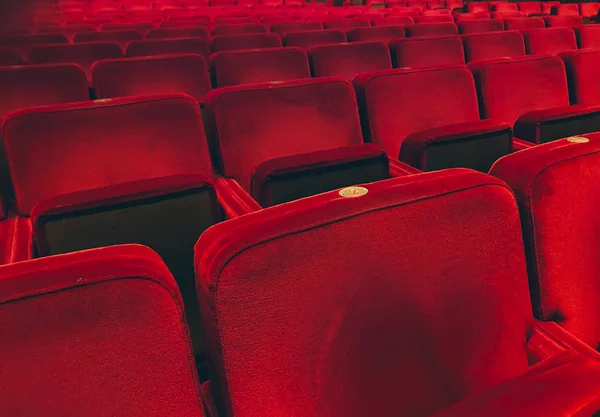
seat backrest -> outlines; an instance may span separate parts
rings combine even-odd
[[[600,3],[596,2],[591,2],[589,3],[579,3],[579,13],[582,17],[587,18],[596,17],[600,9]]]
[[[135,41],[128,43],[126,50],[126,56],[130,57],[158,55],[173,54],[198,54],[207,57],[210,55],[210,40],[202,38],[175,38],[171,39],[159,39]]]
[[[596,133],[568,139],[563,139],[512,154],[497,161],[489,173],[508,182],[515,193],[520,207],[530,281],[530,286],[535,314],[539,319],[557,321],[564,328],[595,349],[600,348],[600,330],[597,306],[599,301],[600,287],[597,265],[597,237],[600,232],[600,224],[596,215],[600,194],[595,191],[600,177],[600,136]]]
[[[73,37],[73,43],[102,42],[118,42],[123,45],[130,41],[143,39],[143,36],[138,31],[132,30],[114,30],[116,31],[94,32],[86,32],[76,33]]]
[[[121,245],[16,263],[5,267],[0,274],[0,311],[2,333],[7,336],[0,339],[0,353],[11,361],[2,361],[0,376],[4,396],[3,411],[9,415],[88,416],[103,414],[141,416],[149,414],[203,416],[202,402],[188,334],[184,319],[182,302],[176,283],[160,257],[149,248],[138,245]],[[30,401],[34,392],[36,400]]]
[[[20,213],[27,215],[36,204],[54,196],[134,181],[171,175],[186,174],[197,174],[212,178],[212,170],[199,105],[193,98],[182,94],[108,99],[85,103],[58,105],[25,110],[13,113],[2,124],[2,134],[13,181],[17,206]]]
[[[425,70],[392,70],[361,74],[354,79],[358,97],[365,139],[381,147],[391,156],[398,157],[402,141],[410,134],[427,129],[462,123],[479,121],[479,114],[476,91],[472,75],[466,68],[452,68]]]
[[[559,16],[551,16],[543,17],[547,27],[555,28],[556,27],[569,27],[569,28],[582,25],[583,21],[582,17],[578,16],[568,15],[563,15]]]
[[[356,42],[330,45],[323,45],[309,48],[307,52],[309,57],[313,77],[325,77],[329,76],[342,78],[351,81],[358,73],[373,71],[392,69],[392,67],[388,45],[383,42]]]
[[[418,24],[407,26],[405,28],[405,32],[408,37],[420,37],[425,36],[429,37],[434,36],[440,36],[457,35],[458,33],[457,26],[453,23],[425,23],[423,24]]]
[[[351,29],[345,33],[349,42],[378,41],[389,42],[396,39],[404,38],[405,36],[404,30],[402,26],[376,26],[378,27],[362,28]]]
[[[584,48],[596,49],[600,48],[600,27],[595,25],[585,25],[573,28],[576,36],[578,46],[583,49]]]
[[[0,46],[0,66],[9,66],[22,65],[25,63],[23,57],[17,48],[11,47],[4,47]]]
[[[600,65],[600,50],[593,49],[566,52],[559,55],[565,63],[571,101],[572,104],[600,105],[600,80],[597,75],[597,69]]]
[[[247,34],[227,35],[217,36],[213,38],[211,47],[213,53],[236,50],[275,48],[282,47],[281,37],[275,33],[259,33],[255,34]]]
[[[416,17],[415,16],[414,20],[416,24],[424,24],[443,23],[447,22],[448,23],[453,23],[454,21],[455,20],[451,17],[453,16],[445,15],[437,15],[423,16],[424,15]]]
[[[505,30],[521,30],[542,29],[546,26],[542,18],[526,17],[528,18],[512,18],[504,20],[504,26]]]
[[[436,37],[410,38],[397,40],[390,43],[391,54],[394,67],[426,68],[461,65],[464,65],[465,60],[462,42],[460,37],[456,36],[448,36],[444,37]]]
[[[493,11],[496,12],[511,12],[516,11],[518,10],[517,5],[518,4],[512,3],[504,2],[500,2],[493,5]]]
[[[344,31],[337,29],[329,29],[325,30],[305,31],[292,31],[284,33],[282,37],[284,46],[289,46],[306,47],[325,44],[343,43],[346,42],[346,36]]]
[[[560,2],[556,1],[551,1],[549,2],[543,1],[541,2],[540,3],[541,9],[541,13],[545,15],[547,15],[551,14],[552,8],[560,5]]]
[[[210,35],[207,29],[203,27],[179,27],[175,28],[164,28],[152,29],[147,32],[145,36],[146,39],[156,39],[179,38],[187,38],[192,37],[209,38]]]
[[[478,20],[487,20],[491,19],[491,14],[489,13],[479,12],[477,13],[463,13],[455,15],[455,22],[460,23],[460,22]]]
[[[204,233],[195,247],[197,280],[209,349],[215,395],[224,417],[240,413],[250,417],[263,416],[265,408],[290,417],[326,415],[352,417],[367,416],[426,416],[527,369],[526,342],[532,319],[518,210],[510,189],[501,181],[468,170],[454,169],[401,177],[315,196],[221,223]]]
[[[108,98],[157,94],[185,93],[202,102],[205,95],[211,88],[211,84],[207,60],[203,56],[187,54],[189,55],[169,55],[146,57],[129,58],[113,60],[104,60],[96,62],[92,68],[92,78],[97,98]]]
[[[552,15],[567,16],[579,16],[579,8],[577,4],[575,3],[571,3],[567,4],[561,4],[552,7],[551,12]]]
[[[211,64],[215,85],[220,87],[276,81],[282,81],[303,78],[310,78],[310,70],[306,52],[301,48],[289,47],[285,48],[259,49],[255,50],[221,52],[211,56]]]
[[[20,52],[25,53],[33,45],[58,44],[68,44],[70,39],[64,34],[33,34],[31,35],[22,35],[0,38],[0,46],[5,46],[17,48]]]
[[[279,22],[273,23],[270,27],[270,31],[275,33],[282,34],[286,32],[293,31],[302,31],[319,30],[323,29],[322,24],[317,21],[288,21],[284,22]]]
[[[489,60],[507,57],[512,58],[526,55],[523,37],[520,32],[514,31],[508,31],[504,32],[482,33],[462,36],[465,55],[467,62],[471,62],[481,60]]]
[[[408,16],[403,17],[399,16],[388,16],[383,19],[371,22],[374,27],[385,26],[401,26],[412,25],[414,22],[413,18]]]
[[[577,43],[575,35],[571,28],[547,28],[545,29],[540,29],[525,31],[522,32],[525,42],[526,50],[529,55],[554,54],[570,50],[577,50]]]
[[[76,44],[68,44],[44,45],[32,46],[28,51],[28,61],[33,64],[64,63],[75,63],[81,66],[84,70],[89,79],[91,75],[91,67],[94,62],[101,59],[122,58],[124,54],[119,43],[115,42],[92,42],[94,43]]]
[[[474,33],[502,31],[504,29],[502,21],[496,20],[474,20],[470,21],[466,21],[457,23],[459,33],[464,34]]]
[[[258,23],[247,23],[243,24],[223,25],[213,27],[211,32],[212,36],[228,35],[233,34],[263,33],[268,32],[267,28],[265,25]]]
[[[512,126],[520,115],[534,111],[569,105],[569,95],[564,64],[561,59],[555,56],[539,56],[537,57],[526,57],[494,62],[469,64],[477,84],[481,115],[482,118],[487,118],[506,123]]]
[[[361,27],[369,27],[371,26],[370,22],[366,19],[362,18],[354,18],[356,19],[351,19],[329,20],[325,21],[323,24],[324,29],[347,29]]]
[[[250,178],[255,168],[262,162],[276,158],[358,144],[362,143],[362,139],[355,94],[350,83],[335,78],[320,78],[265,84],[258,84],[216,89],[207,94],[207,119],[211,147],[222,173],[226,176],[235,178],[243,188],[250,191]]]
[[[518,2],[517,4],[519,11],[523,12],[527,16],[533,14],[541,14],[542,12],[541,6],[540,2]]]
[[[487,2],[470,2],[465,4],[466,9],[468,13],[488,12],[489,10],[489,3]]]
[[[129,23],[108,23],[101,26],[101,30],[104,31],[129,30],[133,30],[138,31],[143,33],[152,29],[154,29],[154,24],[151,22],[131,22]]]

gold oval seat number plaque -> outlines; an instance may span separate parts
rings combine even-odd
[[[361,187],[354,186],[352,187],[348,187],[344,188],[339,191],[339,195],[346,198],[354,198],[362,196],[368,193],[368,189]]]
[[[568,141],[572,143],[588,143],[589,141],[589,139],[585,137],[581,136],[575,136],[567,138]]]

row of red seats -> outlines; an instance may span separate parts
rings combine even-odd
[[[508,156],[497,162],[488,175],[457,169],[414,175],[334,191],[223,222],[204,232],[194,247],[195,277],[212,378],[199,388],[182,303],[177,284],[162,258],[145,246],[123,245],[53,256],[3,267],[0,273],[0,310],[5,336],[0,341],[0,353],[6,358],[1,376],[5,412],[9,415],[174,415],[223,417],[246,416],[307,415],[451,417],[562,415],[592,417],[600,410],[600,333],[595,307],[598,302],[595,243],[598,226],[594,218],[600,162],[600,136],[596,134],[547,144]],[[216,204],[210,183],[196,183],[181,194],[181,181],[166,184],[155,178],[153,186],[162,187],[162,196],[138,194],[134,211],[127,214],[121,198],[78,217],[74,213],[46,214],[39,229],[54,250],[82,237],[73,227],[94,225],[88,233],[101,233],[108,212],[114,220],[157,213],[150,223],[168,233],[193,225],[199,212],[177,213],[172,210],[203,198]],[[107,197],[106,189],[87,194],[86,209],[94,197]],[[149,223],[140,223],[128,229],[140,233]],[[59,230],[72,231],[57,240]]]

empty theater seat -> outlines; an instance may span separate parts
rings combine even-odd
[[[135,41],[130,42],[126,48],[126,56],[130,57],[159,55],[172,54],[199,54],[208,57],[210,53],[210,40],[202,38],[176,38],[172,39],[159,39]]]
[[[279,35],[274,33],[258,33],[256,34],[249,34],[227,35],[217,36],[212,39],[211,49],[213,53],[226,51],[239,50],[273,48],[281,47],[282,45],[281,39]]]
[[[5,46],[17,48],[20,52],[25,53],[32,45],[53,44],[68,44],[69,40],[67,36],[63,34],[35,34],[31,35],[23,35],[0,38],[0,46]]]
[[[560,58],[555,56],[540,56],[536,57],[517,58],[498,62],[468,64],[476,79],[481,109],[481,116],[514,125],[514,134],[517,138],[538,144],[581,133],[600,130],[600,116],[594,107],[579,105],[569,107],[569,95],[564,64]]]
[[[312,80],[297,80],[273,84],[257,84],[217,89],[208,94],[207,115],[209,137],[214,140],[212,147],[217,153],[215,160],[224,176],[233,178],[263,206],[268,206],[357,183],[374,181],[389,177],[388,159],[381,150],[369,144],[363,144],[354,90],[349,82],[333,78],[321,78]]]
[[[19,51],[19,50],[13,47],[0,47],[0,66],[6,66],[23,65],[24,61],[23,57]]]
[[[512,155],[497,162],[490,173],[507,182],[514,191],[520,206],[526,251],[529,269],[534,313],[541,320],[554,321],[595,349],[600,348],[600,327],[596,310],[599,281],[596,266],[596,238],[599,226],[594,213],[598,203],[597,183],[600,178],[600,136],[595,133],[549,143]]]
[[[545,25],[552,28],[557,27],[572,27],[579,26],[583,24],[583,18],[579,16],[574,16],[566,15],[564,16],[550,16],[544,17]],[[572,5],[576,6],[575,4]]]
[[[579,6],[579,11],[581,16],[585,19],[596,18],[597,15],[600,10],[600,3],[596,2],[590,2],[588,3],[580,3]]]
[[[337,29],[330,29],[328,30],[302,31],[292,31],[284,33],[282,37],[284,46],[308,47],[316,45],[340,43],[346,42],[346,36],[344,31]]]
[[[208,30],[202,27],[179,27],[177,28],[161,28],[149,30],[145,35],[146,39],[157,39],[180,38],[187,38],[192,37],[209,38],[209,34]]]
[[[61,62],[78,64],[83,68],[86,73],[88,80],[91,80],[91,66],[97,60],[123,57],[123,52],[121,46],[115,42],[97,42],[92,43],[64,45],[60,44],[54,45],[46,45],[32,46],[28,51],[28,59],[30,63],[35,64],[60,63]]]
[[[150,22],[133,22],[129,23],[108,23],[101,26],[101,31],[111,31],[130,30],[134,30],[139,32],[144,33],[154,28],[154,24]]]
[[[319,30],[323,29],[322,24],[316,21],[288,21],[284,22],[279,22],[273,23],[270,27],[270,31],[275,33],[282,34],[286,32],[293,31],[304,31]]]
[[[316,77],[325,77],[330,76],[342,78],[350,81],[358,74],[363,72],[392,69],[392,67],[388,45],[383,42],[356,42],[352,43],[316,46],[308,49],[308,54],[310,61],[312,74]]]
[[[597,75],[597,70],[600,65],[600,50],[595,50],[589,49],[587,50],[580,50],[561,53],[560,56],[563,60],[565,64],[571,101],[572,104],[600,105],[600,81]]]
[[[574,28],[574,30],[579,48],[591,48],[596,49],[600,48],[600,26],[592,25],[585,25],[583,26]]]
[[[569,4],[559,4],[555,6],[552,6],[551,13],[552,15],[565,16],[580,16],[578,4],[572,3]]]
[[[538,29],[542,29],[546,26],[542,18],[534,18],[531,17],[527,18],[512,18],[504,20],[504,30],[525,30]]]
[[[425,24],[421,24],[406,26],[405,30],[407,37],[438,36],[457,35],[458,33],[456,25],[453,23],[427,23]]]
[[[286,48],[278,48],[242,51],[234,51],[217,53],[211,57],[212,70],[216,86],[221,87],[275,81],[291,80],[301,78],[310,78],[310,69],[306,53],[302,48],[290,47]]]
[[[525,56],[526,54],[523,38],[520,32],[514,31],[505,31],[507,32],[481,33],[462,36],[466,60],[469,62],[480,60],[489,60],[509,57],[509,58]]]
[[[396,40],[390,43],[391,56],[394,67],[425,68],[460,65],[464,65],[465,60],[462,42],[458,36],[449,36],[445,37],[427,37],[411,39],[412,38]]]
[[[225,25],[217,26],[213,27],[211,32],[212,36],[229,35],[233,34],[252,33],[263,33],[268,31],[265,25],[257,23],[245,23],[247,24]]]
[[[517,415],[509,412],[526,403],[528,415],[570,415],[598,400],[599,366],[597,354],[554,324],[533,320],[518,208],[513,195],[505,183],[487,175],[465,170],[449,170],[403,177],[319,195],[224,222],[206,231],[195,246],[196,278],[214,378],[205,392],[222,417],[231,417],[243,410],[244,416],[264,416],[266,409],[287,416],[323,415],[355,417],[370,415],[383,417],[402,416],[427,417],[466,398],[517,383],[519,388],[497,401],[499,407],[465,416]],[[485,397],[475,404],[488,405]],[[295,296],[300,285],[303,297]],[[284,331],[294,322],[293,332]],[[528,366],[544,359],[538,367]],[[356,381],[377,381],[376,385]]]
[[[446,22],[453,23],[454,21],[455,20],[451,17],[453,16],[445,15],[435,15],[425,16],[421,15],[421,16],[414,17],[414,20],[416,24],[425,24],[442,23]]]
[[[415,23],[412,17],[407,16],[401,17],[403,16],[389,16],[380,20],[376,20],[372,22],[373,26],[377,27],[384,26],[402,26],[411,25]]]
[[[542,14],[542,11],[540,2],[518,2],[517,4],[519,11],[523,12],[525,16],[538,15]]]
[[[346,32],[346,35],[349,42],[376,41],[390,42],[396,39],[405,38],[404,28],[400,26],[378,26],[376,27],[351,29]]]
[[[142,35],[138,31],[132,30],[122,30],[120,31],[90,32],[76,33],[73,38],[73,43],[100,42],[118,42],[123,45],[130,41],[143,39]]]
[[[545,29],[539,29],[522,32],[524,37],[526,49],[529,55],[550,54],[555,54],[570,50],[577,50],[577,43],[575,35],[572,29],[568,28],[547,28]]]
[[[323,24],[324,29],[348,29],[362,27],[369,27],[371,26],[370,22],[366,19],[357,18],[355,19],[351,19],[329,20],[325,21]]]
[[[3,387],[3,412],[9,415],[88,416],[103,414],[142,416],[150,414],[169,415],[204,416],[188,331],[185,327],[182,302],[173,277],[159,256],[148,248],[137,245],[121,245],[19,263],[4,267],[0,275],[0,314],[3,334],[11,336],[0,339],[0,354],[12,360],[3,362],[0,382]]]
[[[502,21],[498,20],[474,20],[470,21],[461,22],[457,23],[459,33],[464,34],[501,31],[504,29]]]
[[[364,137],[385,150],[391,156],[399,156],[400,160],[422,170],[432,170],[457,166],[468,167],[487,172],[495,160],[512,151],[512,137],[509,125],[487,120],[480,121],[475,84],[471,74],[465,67],[428,70],[397,70],[363,73],[354,79],[359,101]]]
[[[208,64],[205,58],[199,55],[163,55],[165,56],[143,57],[97,61],[92,68],[92,78],[97,98],[107,98],[142,95],[176,93],[185,93],[202,102],[206,93],[210,90],[211,84]]]

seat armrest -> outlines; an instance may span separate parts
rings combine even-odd
[[[5,255],[4,263],[13,263],[33,259],[34,255],[33,236],[33,229],[31,220],[29,217],[19,216],[14,217],[10,217],[3,222],[11,222],[6,224],[7,232],[11,234],[8,238],[10,241],[10,245],[5,252],[4,257]]]
[[[401,161],[424,171],[428,171],[456,167],[472,168],[486,173],[493,163],[499,158],[512,152],[512,132],[509,125],[491,120],[480,120],[473,122],[463,123],[435,128],[413,133],[403,140],[399,157]]]
[[[514,137],[513,138],[513,152],[514,152],[530,148],[534,146],[534,144],[530,142]]]
[[[582,105],[574,105],[536,111],[527,113],[519,117],[515,123],[514,128],[514,136],[535,144],[540,144],[580,134],[594,132],[600,130],[600,106]]]
[[[400,177],[406,175],[416,174],[424,172],[419,169],[398,160],[391,157],[389,157],[389,163],[390,175],[394,177]]]
[[[538,360],[543,360],[555,355],[559,354],[564,351],[573,351],[590,359],[600,362],[600,354],[586,344],[554,322],[544,322],[536,320],[534,327],[534,332],[528,343],[528,348],[532,354],[535,351],[539,352]]]
[[[219,203],[223,210],[227,218],[233,218],[256,211],[263,209],[234,179],[230,178],[219,177],[213,180],[213,185],[217,192],[217,196]]]

